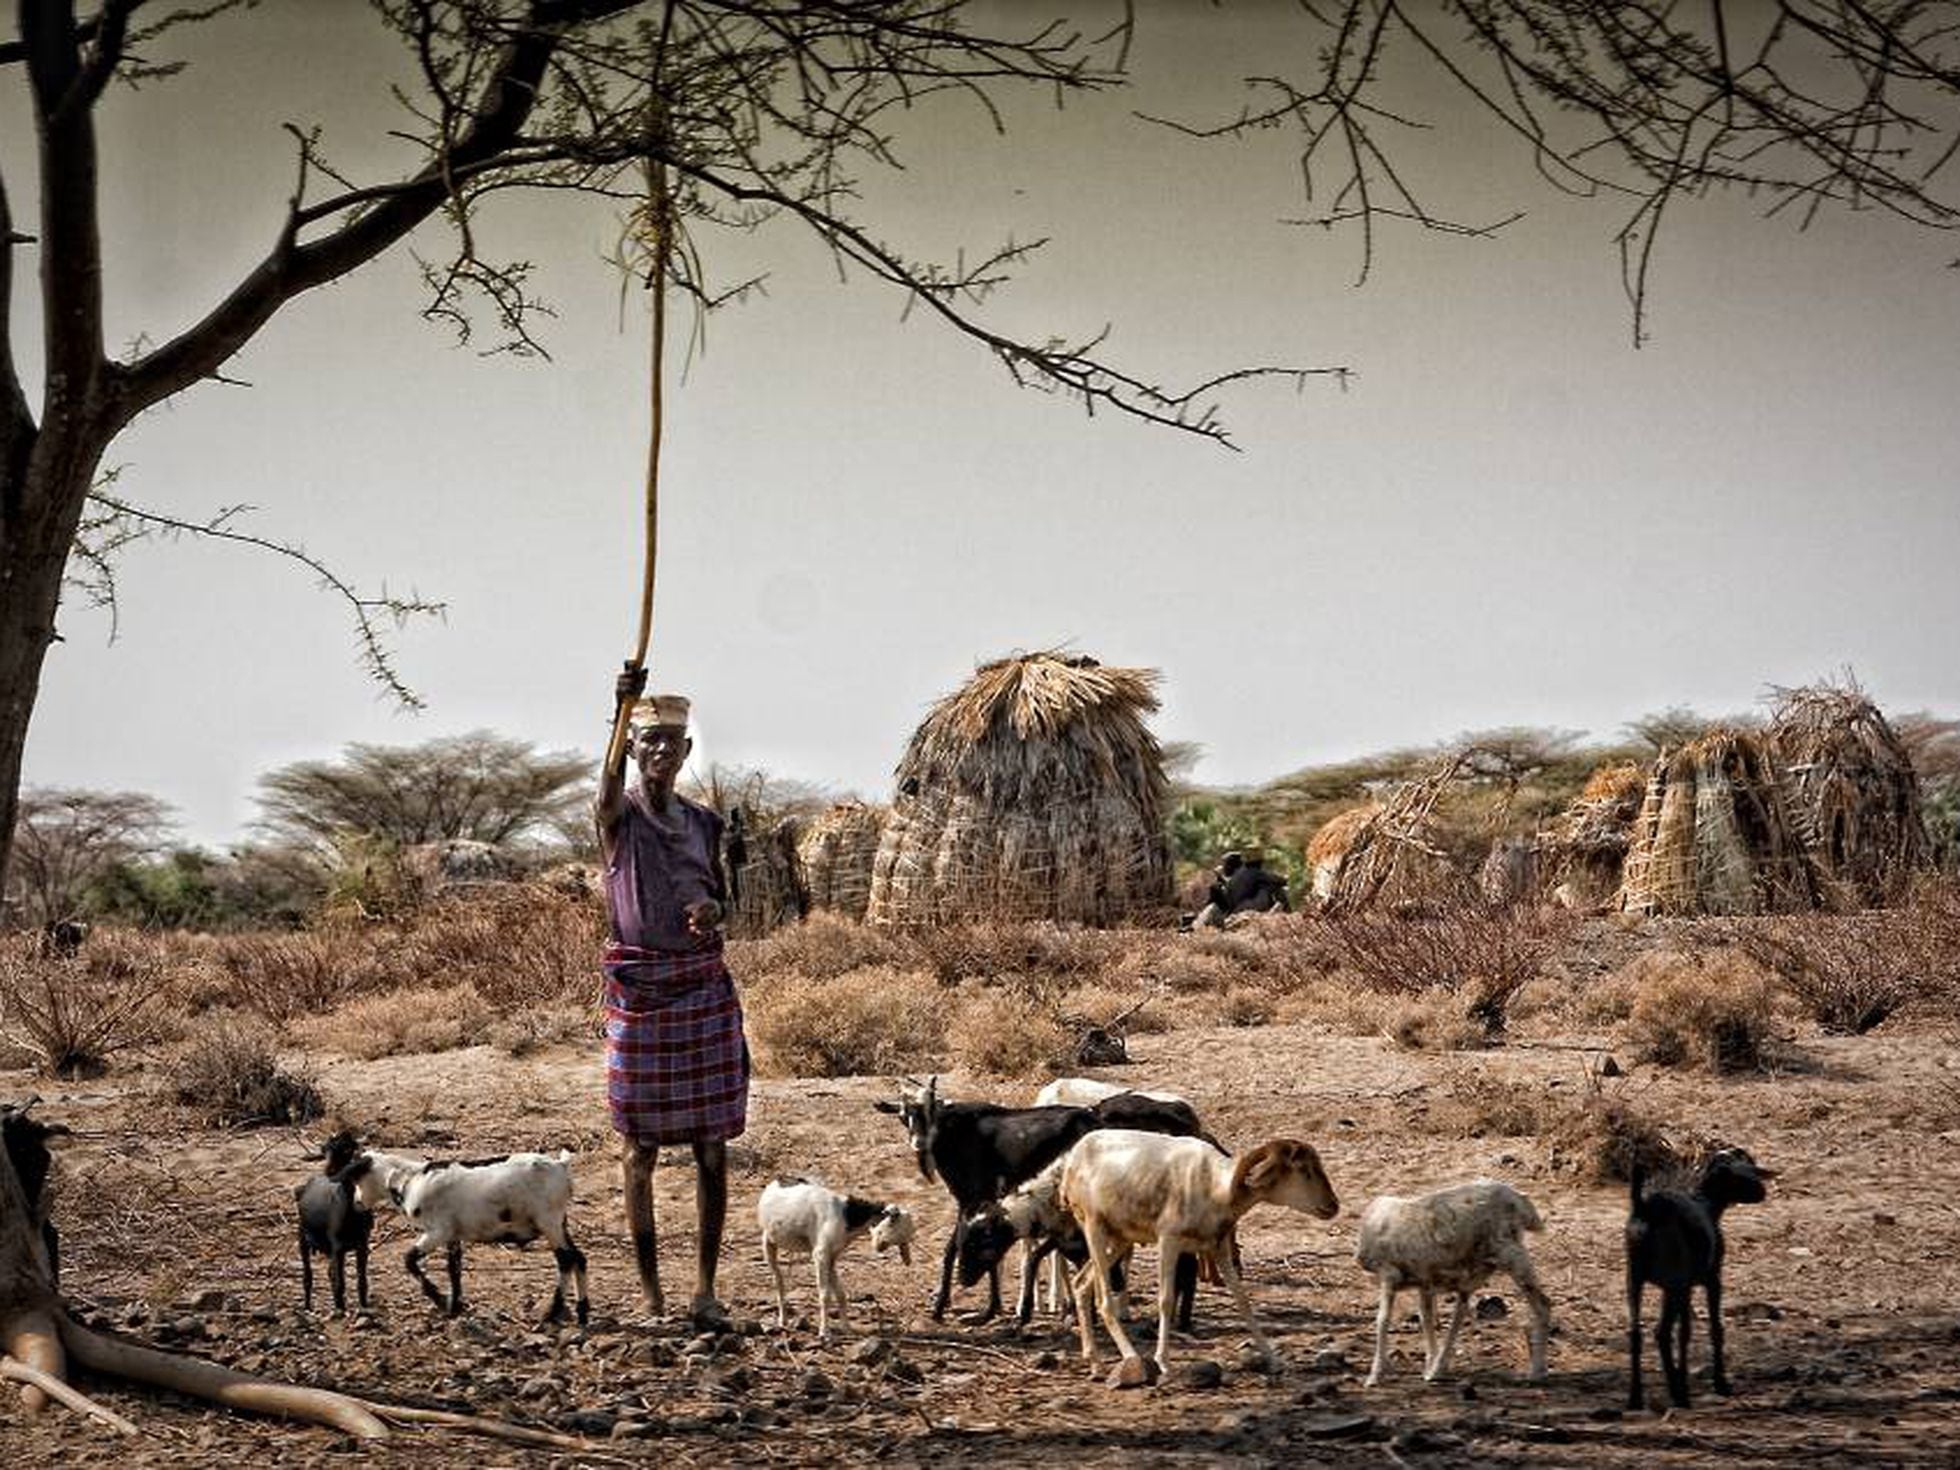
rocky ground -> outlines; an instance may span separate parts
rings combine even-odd
[[[895,1121],[870,1109],[889,1079],[761,1081],[739,1146],[723,1288],[743,1331],[711,1340],[642,1316],[626,1246],[596,1048],[569,1046],[517,1060],[486,1048],[367,1062],[321,1059],[320,1084],[341,1114],[377,1140],[437,1154],[564,1146],[578,1151],[575,1225],[592,1262],[593,1321],[585,1332],[534,1327],[555,1277],[548,1252],[475,1248],[466,1267],[467,1314],[446,1322],[422,1300],[399,1265],[407,1234],[395,1219],[378,1228],[372,1314],[341,1321],[300,1311],[290,1189],[307,1171],[295,1131],[211,1132],[184,1124],[141,1070],[57,1088],[22,1073],[0,1073],[0,1097],[45,1093],[42,1115],[69,1123],[56,1208],[66,1244],[64,1288],[88,1314],[134,1336],[252,1370],[395,1402],[461,1408],[578,1435],[589,1451],[528,1449],[437,1430],[404,1429],[372,1456],[388,1465],[816,1462],[1178,1464],[1219,1461],[1388,1465],[1960,1464],[1960,1068],[1951,1045],[1924,1033],[1802,1038],[1790,1071],[1728,1079],[1636,1067],[1608,1082],[1593,1074],[1606,1040],[1566,1034],[1470,1056],[1411,1055],[1379,1040],[1279,1025],[1142,1036],[1122,1077],[1183,1090],[1233,1144],[1286,1133],[1316,1144],[1344,1201],[1333,1223],[1263,1210],[1242,1231],[1252,1296],[1283,1357],[1276,1373],[1240,1366],[1245,1335],[1222,1292],[1202,1296],[1197,1338],[1177,1344],[1164,1386],[1120,1393],[1089,1377],[1070,1332],[931,1323],[925,1311],[951,1206],[918,1175]],[[1699,1328],[1694,1409],[1624,1413],[1623,1186],[1597,1185],[1554,1129],[1512,1134],[1463,1105],[1496,1082],[1552,1114],[1604,1087],[1674,1128],[1738,1142],[1781,1171],[1768,1202],[1729,1217],[1732,1400],[1707,1396]],[[1351,1256],[1354,1218],[1373,1193],[1417,1189],[1480,1173],[1510,1179],[1538,1201],[1549,1229],[1532,1243],[1557,1311],[1548,1382],[1526,1383],[1522,1311],[1492,1285],[1445,1384],[1420,1382],[1413,1320],[1399,1325],[1394,1377],[1364,1391],[1375,1297]],[[925,1238],[911,1268],[856,1250],[842,1264],[851,1313],[839,1340],[821,1348],[806,1317],[779,1334],[751,1210],[764,1181],[788,1170],[916,1206]],[[350,1448],[327,1432],[254,1420],[106,1383],[85,1385],[147,1432],[123,1442],[59,1410],[26,1425],[10,1392],[0,1402],[0,1465],[337,1464]],[[678,1158],[658,1179],[671,1294],[684,1300],[692,1248],[691,1174]],[[1017,1097],[1029,1089],[951,1075],[949,1094]],[[813,1307],[807,1273],[798,1272],[793,1305]]]

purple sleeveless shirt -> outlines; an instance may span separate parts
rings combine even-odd
[[[668,814],[652,814],[637,783],[628,787],[605,876],[611,935],[615,942],[642,949],[680,953],[700,952],[704,942],[686,928],[685,907],[705,898],[726,904],[717,861],[723,821],[714,811],[675,794]]]

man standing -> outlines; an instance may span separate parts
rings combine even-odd
[[[726,888],[720,860],[722,821],[713,811],[679,796],[673,788],[690,750],[687,700],[670,694],[644,699],[645,670],[629,670],[616,681],[616,707],[633,702],[628,748],[601,776],[596,815],[604,861],[611,941],[605,954],[608,1103],[614,1128],[622,1135],[626,1208],[642,1285],[651,1313],[664,1317],[651,1182],[661,1145],[690,1143],[697,1168],[697,1279],[689,1313],[699,1327],[725,1326],[726,1317],[713,1289],[727,1206],[727,1141],[744,1131],[750,1066],[739,999],[722,959]]]

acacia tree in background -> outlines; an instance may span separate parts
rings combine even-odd
[[[400,848],[458,838],[503,847],[551,837],[590,804],[590,758],[574,752],[541,752],[530,742],[478,731],[405,747],[352,743],[337,760],[300,761],[263,774],[259,783],[260,825],[273,837],[291,845],[329,853],[347,836],[377,839]]]
[[[91,889],[120,867],[156,853],[163,846],[172,825],[171,808],[161,800],[143,793],[65,789],[31,788],[20,796],[6,894],[8,912],[20,923],[37,927],[82,915]]]
[[[378,625],[427,605],[365,596],[294,547],[243,534],[225,511],[194,525],[151,514],[97,481],[105,449],[139,413],[213,377],[291,301],[366,265],[437,214],[455,227],[446,260],[429,262],[430,315],[468,330],[472,308],[486,306],[511,346],[531,346],[526,268],[491,256],[477,207],[496,192],[525,186],[637,199],[644,164],[672,182],[656,217],[680,242],[665,258],[672,285],[707,306],[732,293],[706,273],[708,233],[783,223],[815,233],[839,258],[990,352],[1018,381],[1189,432],[1223,438],[1208,393],[1241,371],[1185,389],[1164,388],[1106,362],[1095,339],[1015,338],[987,325],[978,307],[1031,248],[1010,244],[946,267],[912,257],[858,215],[858,171],[895,164],[896,116],[934,93],[956,92],[987,108],[1005,91],[1081,92],[1117,84],[1130,28],[1128,7],[1110,1],[1113,29],[1100,38],[1037,22],[956,0],[379,0],[375,15],[400,36],[417,77],[388,133],[420,144],[420,160],[404,173],[360,177],[324,153],[318,133],[295,127],[295,177],[268,182],[289,204],[262,258],[188,329],[115,361],[105,350],[95,111],[112,80],[158,82],[180,69],[173,48],[192,23],[254,24],[237,0],[174,7],[159,0],[16,0],[17,35],[0,41],[0,80],[24,76],[36,132],[37,226],[23,229],[0,177],[0,845],[12,833],[24,744],[66,576],[104,593],[109,552],[131,535],[161,526],[251,541],[306,561],[350,604],[367,665],[404,700]],[[1945,166],[1954,147],[1956,0],[1809,0],[1656,8],[1599,0],[1459,0],[1447,6],[1340,0],[1299,9],[1304,77],[1258,79],[1246,111],[1203,132],[1298,123],[1319,222],[1360,226],[1366,270],[1380,226],[1397,218],[1456,232],[1485,233],[1499,221],[1454,221],[1427,206],[1396,161],[1412,143],[1387,58],[1405,52],[1478,99],[1556,185],[1625,203],[1621,241],[1638,340],[1650,255],[1663,221],[1682,200],[1715,189],[1740,188],[1803,218],[1826,205],[1876,209],[1930,228],[1952,227]],[[42,380],[38,415],[21,378],[11,301],[15,262],[31,246],[40,269]]]

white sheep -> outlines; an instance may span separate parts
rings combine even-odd
[[[1338,1212],[1338,1199],[1312,1146],[1294,1139],[1270,1139],[1233,1159],[1205,1140],[1107,1128],[1085,1136],[1068,1155],[1062,1178],[1062,1199],[1081,1224],[1091,1257],[1074,1283],[1083,1353],[1093,1371],[1096,1357],[1090,1308],[1093,1303],[1124,1359],[1120,1382],[1146,1383],[1165,1367],[1172,1327],[1176,1260],[1185,1251],[1209,1260],[1230,1290],[1261,1355],[1271,1362],[1273,1353],[1254,1315],[1232,1249],[1237,1221],[1255,1205],[1272,1202],[1329,1220]],[[1142,1364],[1114,1309],[1109,1268],[1129,1247],[1157,1242],[1160,1255],[1158,1342],[1154,1364]]]
[[[367,1149],[347,1172],[368,1209],[392,1202],[421,1232],[406,1255],[406,1267],[430,1299],[453,1316],[460,1312],[462,1246],[467,1243],[524,1244],[541,1237],[551,1244],[559,1276],[547,1321],[558,1320],[565,1310],[568,1286],[575,1296],[577,1321],[583,1326],[589,1317],[585,1257],[573,1242],[566,1217],[573,1192],[569,1150],[553,1156],[524,1152],[482,1161],[426,1161]],[[446,1300],[422,1270],[422,1258],[439,1247],[446,1250],[450,1292]]]
[[[859,1237],[868,1233],[875,1250],[897,1249],[903,1264],[910,1265],[910,1246],[917,1230],[911,1213],[901,1207],[842,1194],[809,1179],[777,1179],[765,1187],[756,1206],[765,1257],[775,1278],[779,1328],[787,1325],[786,1281],[781,1259],[783,1253],[807,1254],[812,1258],[818,1293],[819,1341],[829,1341],[830,1312],[844,1316],[845,1297],[836,1269],[837,1258]]]
[[[1543,1230],[1543,1221],[1532,1203],[1516,1189],[1499,1181],[1479,1179],[1414,1197],[1382,1196],[1372,1201],[1360,1217],[1355,1259],[1381,1282],[1374,1361],[1365,1386],[1379,1384],[1388,1366],[1387,1338],[1396,1296],[1404,1287],[1417,1290],[1425,1356],[1424,1379],[1432,1382],[1446,1371],[1472,1292],[1499,1271],[1511,1275],[1526,1298],[1530,1312],[1530,1377],[1543,1379],[1551,1303],[1540,1285],[1521,1234]],[[1455,1293],[1455,1311],[1439,1348],[1435,1340],[1435,1299],[1438,1292]]]
[[[1033,1098],[1036,1106],[1066,1105],[1092,1107],[1110,1097],[1127,1092],[1135,1092],[1152,1100],[1189,1103],[1187,1099],[1175,1092],[1125,1086],[1097,1079],[1080,1077],[1056,1078],[1044,1085]]]

